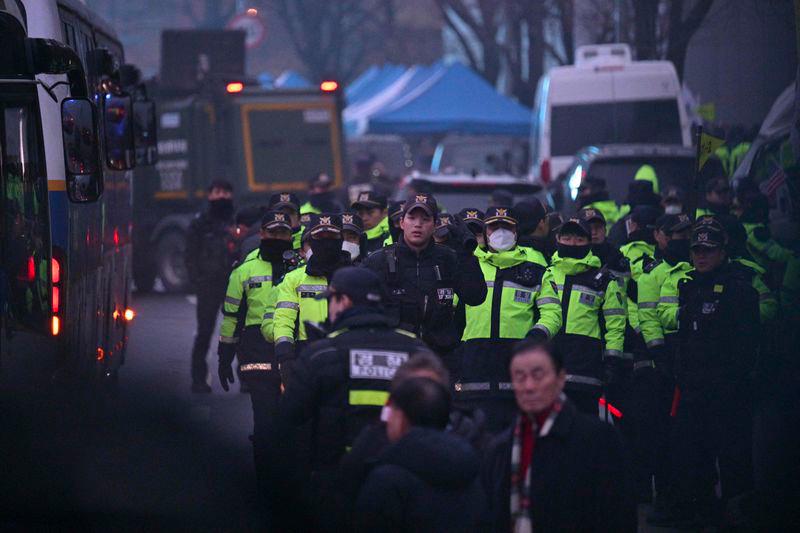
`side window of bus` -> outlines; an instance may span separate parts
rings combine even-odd
[[[45,184],[37,114],[34,105],[29,103],[0,103],[0,178],[2,182],[2,199],[2,271],[0,280],[4,285],[1,291],[8,300],[5,309],[14,322],[30,327],[40,327],[46,323],[48,308],[48,260],[49,238],[47,230],[47,214],[44,188]]]

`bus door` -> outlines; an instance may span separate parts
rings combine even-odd
[[[12,87],[0,85],[0,307],[5,325],[18,332],[32,331],[40,334],[50,329],[51,307],[49,286],[50,274],[50,241],[44,157],[35,85],[16,84]],[[33,346],[24,347],[22,343],[14,343],[27,352],[33,351]]]

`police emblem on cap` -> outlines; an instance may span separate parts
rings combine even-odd
[[[302,214],[300,218],[301,223],[306,224],[310,221],[310,215],[308,214]]]
[[[700,242],[707,242],[709,238],[709,234],[704,232],[703,233],[699,233],[697,236],[697,241]]]
[[[500,217],[504,217],[508,216],[507,213],[507,209],[505,208],[497,208],[496,211],[496,216]]]
[[[291,200],[290,194],[281,194],[280,197],[280,201],[283,202],[290,202]]]
[[[684,214],[682,213],[678,215],[678,219],[680,223],[684,223],[689,222],[689,218],[687,214]]]
[[[586,216],[590,218],[597,216],[597,214],[595,210],[593,209],[586,209],[585,212]]]
[[[331,223],[331,217],[329,216],[325,216],[327,217],[320,217],[319,220],[319,224],[324,225],[330,225]]]
[[[353,224],[353,216],[349,214],[343,214],[342,216],[342,220],[343,224]]]
[[[368,192],[364,192],[359,195],[359,201],[368,201],[369,199],[369,194]]]
[[[274,220],[278,222],[285,222],[285,215],[281,213],[275,213],[274,216]]]
[[[478,214],[477,211],[467,211],[466,213],[466,217],[464,218],[476,219],[478,218]]]
[[[421,203],[427,203],[428,197],[425,195],[416,195],[415,200],[416,202]]]
[[[568,222],[577,223],[579,224],[581,222],[579,218],[573,217],[568,220]]]

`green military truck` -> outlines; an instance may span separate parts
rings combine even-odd
[[[203,208],[206,187],[213,179],[226,179],[234,183],[237,207],[266,204],[270,194],[277,191],[303,191],[310,177],[323,172],[333,177],[338,186],[343,183],[344,155],[341,121],[341,99],[337,84],[328,82],[313,90],[277,90],[264,88],[244,77],[244,33],[219,30],[170,31],[163,33],[161,77],[148,89],[157,103],[159,162],[149,176],[141,178],[134,188],[134,277],[138,291],[150,291],[158,277],[166,291],[178,292],[186,289],[188,280],[183,258],[186,230],[195,213]]]

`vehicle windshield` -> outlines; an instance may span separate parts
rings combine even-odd
[[[472,175],[483,174],[507,174],[517,176],[523,175],[527,168],[527,160],[526,147],[522,144],[511,140],[490,139],[478,141],[442,143],[437,149],[437,153],[432,164],[431,172],[446,174],[468,174]]]
[[[605,180],[610,197],[618,203],[624,203],[627,193],[629,183],[633,181],[638,170],[645,164],[652,166],[655,171],[661,192],[670,186],[676,186],[686,193],[691,182],[694,161],[693,157],[661,157],[623,157],[599,159],[591,163],[587,169],[577,166],[572,176],[585,170],[587,175]],[[574,199],[579,181],[570,183]]]
[[[551,122],[551,155],[556,156],[571,156],[585,146],[601,144],[682,144],[682,133],[677,99],[625,102],[553,106]]]

